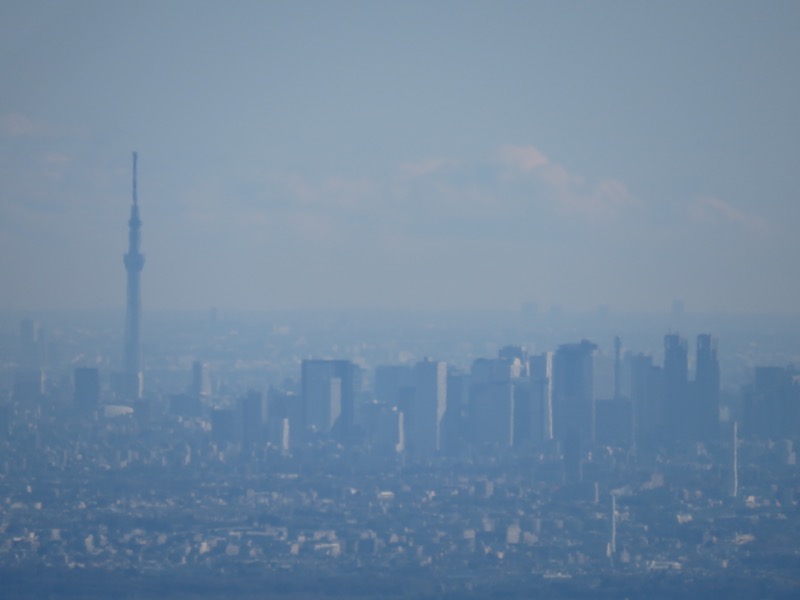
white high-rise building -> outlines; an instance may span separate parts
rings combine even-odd
[[[439,451],[441,447],[441,423],[447,407],[447,367],[445,362],[426,360],[416,363],[414,371],[415,390],[408,431],[407,447],[412,454],[418,457],[428,457]]]

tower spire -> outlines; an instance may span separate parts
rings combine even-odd
[[[137,185],[137,163],[138,155],[136,151],[133,151],[133,159],[132,182],[132,201],[134,206],[138,206]]]
[[[124,387],[123,392],[126,400],[136,400],[141,397],[142,389],[141,353],[140,344],[140,276],[144,263],[144,257],[139,250],[141,239],[140,235],[141,221],[139,214],[137,191],[137,154],[134,150],[133,155],[132,190],[132,198],[131,215],[128,222],[129,228],[129,239],[128,252],[124,256],[124,263],[127,274],[127,295],[124,352]]]

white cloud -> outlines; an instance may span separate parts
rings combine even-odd
[[[272,178],[288,195],[294,204],[311,209],[321,209],[332,208],[353,211],[364,209],[376,195],[376,185],[369,179],[364,177],[352,178],[337,176],[330,177],[320,182],[316,182],[307,178],[297,175],[280,175]]]
[[[514,146],[506,145],[499,148],[498,153],[498,157],[500,162],[506,165],[518,168],[527,172],[531,171],[545,165],[549,165],[550,161],[546,156],[533,146]]]
[[[561,204],[561,208],[568,213],[589,218],[596,217],[610,217],[639,206],[640,202],[630,193],[624,183],[614,179],[603,179],[588,189],[578,183],[569,180],[556,188]]]
[[[747,213],[718,198],[709,196],[701,196],[696,198],[689,208],[689,217],[692,222],[713,223],[725,222],[734,223],[755,232],[766,232],[769,228],[769,223],[763,217]]]
[[[592,185],[588,185],[582,177],[571,172],[565,167],[548,159],[544,153],[532,146],[502,146],[497,153],[499,163],[520,171],[527,176],[531,176],[544,185],[550,198],[555,201],[558,209],[562,214],[586,218],[611,217],[629,209],[637,207],[640,203],[620,180],[604,179]]]
[[[311,178],[298,174],[269,176],[261,194],[265,199],[260,208],[274,216],[274,224],[282,223],[296,235],[319,242],[340,238],[343,232],[356,236],[372,234],[387,235],[398,232],[425,237],[441,235],[451,238],[460,236],[501,237],[521,235],[537,225],[547,213],[569,221],[591,222],[597,219],[613,219],[641,205],[621,180],[603,179],[590,184],[561,165],[550,161],[543,152],[532,146],[503,146],[497,150],[491,160],[469,165],[456,159],[441,157],[427,158],[401,164],[394,178],[341,177]]]

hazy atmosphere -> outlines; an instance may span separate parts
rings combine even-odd
[[[5,598],[180,600],[351,600],[618,599],[800,599],[800,197],[800,2],[376,1],[4,0],[0,4],[0,594]]]
[[[800,4],[793,2],[556,2],[169,2],[4,2],[0,17],[0,309],[122,308],[125,296],[122,263],[130,204],[131,150],[138,150],[145,309],[276,309],[300,307],[517,308],[528,301],[572,309],[667,311],[675,298],[696,311],[797,313],[799,237],[800,91]]]

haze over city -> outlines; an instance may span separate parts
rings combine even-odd
[[[604,305],[620,311],[667,312],[675,298],[697,312],[795,313],[800,296],[795,257],[800,256],[798,187],[800,78],[800,9],[795,2],[608,3],[462,2],[138,3],[11,1],[0,7],[0,282],[0,309],[120,308],[125,304],[119,258],[125,249],[118,227],[128,217],[130,149],[140,152],[140,201],[144,223],[142,248],[149,261],[142,278],[144,309],[284,309],[288,308],[517,309],[527,302],[581,311]]]
[[[13,0],[0,5],[0,498],[0,579],[3,598],[358,598],[413,599],[554,598],[797,598],[800,587],[800,281],[797,277],[800,165],[800,4],[579,2],[139,2]]]

